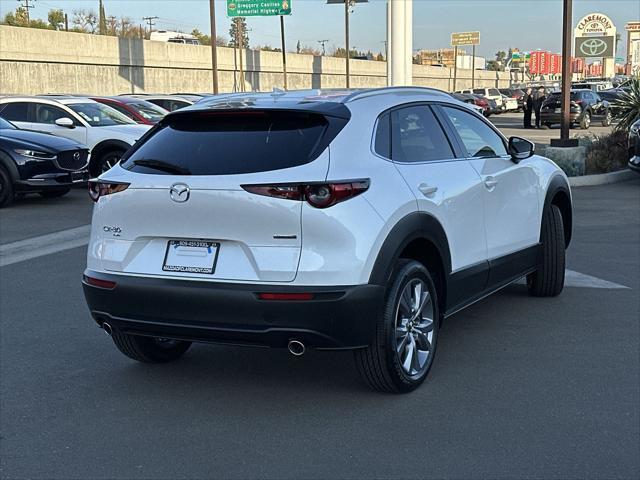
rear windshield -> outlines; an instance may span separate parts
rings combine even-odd
[[[142,173],[192,175],[222,175],[260,172],[288,168],[308,163],[320,154],[321,141],[328,124],[323,115],[293,112],[257,112],[220,112],[178,116],[172,119],[131,152],[122,166],[129,170]]]
[[[550,102],[555,101],[561,101],[561,97],[562,95],[563,94],[555,92],[557,93],[552,93],[548,98],[549,103]],[[570,95],[570,100],[574,101],[582,97],[581,96],[578,92],[571,92]]]

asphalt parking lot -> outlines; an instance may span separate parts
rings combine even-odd
[[[401,397],[370,392],[359,380],[350,353],[311,353],[296,359],[284,351],[195,345],[181,361],[168,365],[142,365],[126,359],[90,319],[79,284],[85,261],[85,247],[67,249],[61,244],[64,234],[90,222],[91,203],[82,189],[56,201],[27,198],[0,212],[0,253],[10,260],[15,243],[48,234],[54,247],[49,254],[33,253],[27,261],[8,261],[0,269],[0,477],[43,479],[107,478],[387,478],[638,478],[640,474],[640,325],[640,178],[629,182],[574,190],[574,239],[568,254],[568,284],[561,296],[551,299],[529,298],[523,285],[514,285],[456,315],[444,324],[432,373],[420,390]]]
[[[523,124],[523,113],[510,112],[505,114],[493,115],[488,119],[506,136],[519,136],[524,137],[537,144],[542,144],[549,145],[552,138],[560,138],[560,125],[554,125],[550,128],[544,127],[540,129],[524,129]],[[613,127],[603,127],[602,125],[594,123],[588,130],[582,130],[577,127],[572,128],[570,133],[572,137],[590,136],[594,135],[599,136],[605,135],[611,133]],[[535,125],[535,116],[533,121]]]

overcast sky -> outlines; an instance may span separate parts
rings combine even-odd
[[[496,51],[515,47],[525,50],[543,49],[559,52],[561,47],[562,0],[414,0],[414,49],[435,49],[448,47],[451,31],[481,30],[481,44],[478,53],[491,58]],[[128,16],[136,22],[143,23],[142,16],[158,16],[156,28],[173,29],[189,32],[194,28],[209,33],[208,0],[104,0],[107,15]],[[319,49],[318,40],[328,39],[327,50],[344,44],[343,8],[339,5],[326,5],[326,0],[291,0],[293,13],[286,20],[286,32],[287,50],[294,49],[298,39],[304,45]],[[371,0],[367,3],[357,5],[351,18],[351,45],[361,50],[383,51],[385,36],[385,0]],[[595,12],[608,14],[624,37],[624,26],[627,22],[640,20],[640,0],[574,0],[574,24],[584,15]],[[280,42],[278,18],[252,18],[247,19],[251,46],[268,44],[277,47]],[[29,0],[36,5],[31,11],[33,17],[45,18],[49,9],[60,8],[71,15],[74,9],[85,8],[98,9],[98,0]],[[226,16],[226,0],[216,0],[217,27],[220,34],[228,38],[229,20]],[[17,6],[17,0],[0,0],[0,15]]]

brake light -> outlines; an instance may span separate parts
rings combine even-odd
[[[301,201],[307,201],[312,207],[321,209],[329,207],[365,192],[369,187],[370,181],[367,179],[343,182],[296,184],[252,185],[243,185],[242,188],[249,193],[277,198]]]
[[[122,182],[104,182],[97,180],[90,180],[88,183],[89,197],[96,203],[99,199],[99,198],[126,190],[130,184]]]
[[[259,293],[258,298],[262,300],[283,301],[305,301],[312,300],[315,296],[311,293]]]

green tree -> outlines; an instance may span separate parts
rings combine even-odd
[[[249,48],[249,39],[247,29],[246,18],[242,17],[236,17],[232,19],[232,20],[229,32],[230,37],[229,46],[238,48],[241,44],[243,48]],[[242,33],[240,37],[240,32]]]
[[[26,9],[22,7],[18,7],[14,12],[8,12],[5,16],[3,20],[4,24],[12,26],[16,26],[27,27],[28,25],[27,13]]]
[[[107,21],[104,7],[103,0],[99,0],[99,20],[98,31],[100,35],[107,35],[108,30],[107,27]]]
[[[55,29],[61,29],[64,24],[65,19],[64,15],[64,11],[61,9],[53,9],[48,12],[48,21],[50,26]]]

